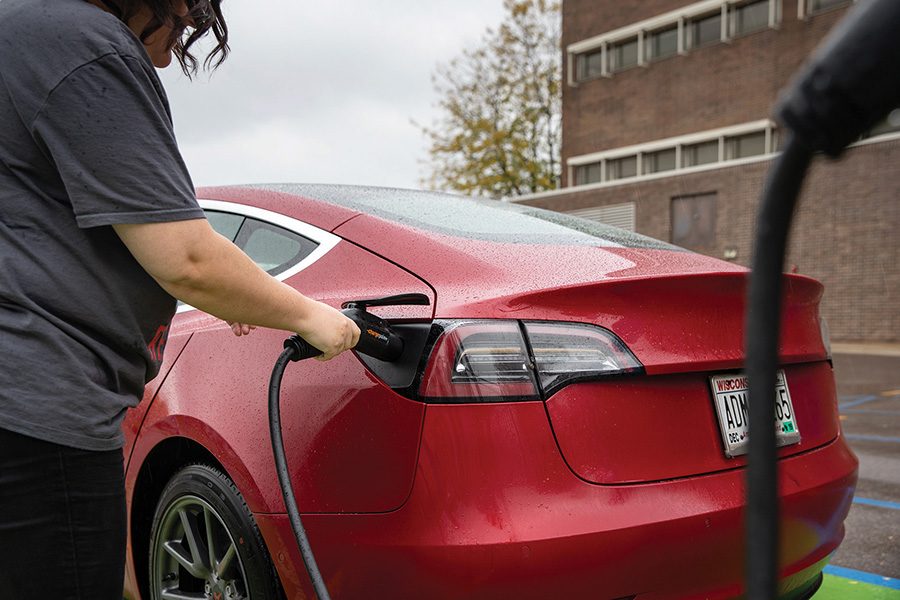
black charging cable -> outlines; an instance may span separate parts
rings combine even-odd
[[[782,97],[776,110],[779,120],[790,133],[785,148],[770,171],[760,208],[748,295],[748,313],[746,326],[747,370],[750,381],[749,419],[751,432],[747,481],[748,488],[746,577],[749,600],[771,600],[776,597],[778,556],[777,450],[775,444],[774,409],[781,298],[782,271],[788,233],[802,183],[814,152],[821,151],[835,158],[900,103],[900,0],[861,0],[825,40]]]
[[[771,391],[776,387],[777,351],[780,329],[780,305],[783,263],[791,220],[805,175],[813,153],[797,137],[789,139],[769,173],[758,217],[756,243],[752,260],[753,274],[750,279],[749,290],[748,326],[746,332],[747,357],[746,368],[751,383],[749,395],[749,414],[751,434],[749,445],[748,483],[747,550],[748,596],[755,599],[773,598],[777,582],[778,542],[777,470],[774,398]]]
[[[283,376],[287,364],[319,356],[322,352],[297,334],[284,340],[284,350],[275,363],[269,383],[268,400],[270,434],[278,479],[291,525],[305,566],[310,577],[316,596],[321,600],[331,600],[328,591],[316,561],[302,521],[292,485],[286,459],[280,416],[280,393]],[[430,303],[429,298],[421,293],[411,293],[344,303],[342,313],[354,322],[361,332],[354,348],[354,352],[386,362],[402,361],[406,345],[402,336],[385,320],[367,311],[367,307],[410,305],[426,306]]]
[[[291,483],[285,453],[280,416],[280,389],[285,368],[289,362],[302,360],[319,355],[320,351],[298,336],[293,336],[284,341],[285,349],[277,359],[269,383],[268,398],[270,433],[277,474],[291,525],[305,565],[317,597],[321,600],[331,600],[328,591],[316,561],[302,521]]]

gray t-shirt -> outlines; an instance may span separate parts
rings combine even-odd
[[[114,449],[124,444],[120,426],[125,410],[139,402],[145,382],[156,376],[176,302],[137,263],[112,229],[111,224],[159,222],[203,218],[189,176],[177,148],[165,93],[143,45],[119,19],[82,0],[0,0],[0,428],[91,451]]]

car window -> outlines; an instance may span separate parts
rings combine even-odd
[[[244,220],[243,216],[230,213],[208,210],[205,211],[207,219],[214,230],[233,242]]]
[[[258,220],[246,218],[239,232],[235,242],[254,262],[271,275],[276,275],[294,266],[315,250],[318,244],[307,238],[286,229]]]

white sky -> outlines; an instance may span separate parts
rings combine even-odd
[[[291,0],[224,0],[223,7],[229,27],[232,55],[210,78],[203,73],[190,83],[175,64],[160,72],[170,100],[178,141],[196,186],[268,182],[345,183],[419,188],[427,146],[425,138],[411,121],[430,125],[437,114],[431,76],[437,64],[459,55],[464,48],[478,44],[486,27],[497,27],[503,18],[502,0],[337,0],[314,2]]]

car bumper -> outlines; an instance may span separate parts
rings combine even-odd
[[[399,510],[382,514],[313,514],[303,517],[319,565],[332,595],[337,598],[505,598],[567,597],[660,599],[673,598],[731,598],[743,593],[745,495],[745,469],[736,468],[702,476],[633,485],[608,486],[586,483],[570,470],[559,453],[542,403],[428,407],[415,482],[407,501]],[[781,595],[803,597],[843,538],[843,522],[849,509],[857,477],[857,461],[841,436],[823,446],[780,461],[779,486],[781,497]],[[286,515],[256,514],[257,519],[289,598],[312,594]]]

